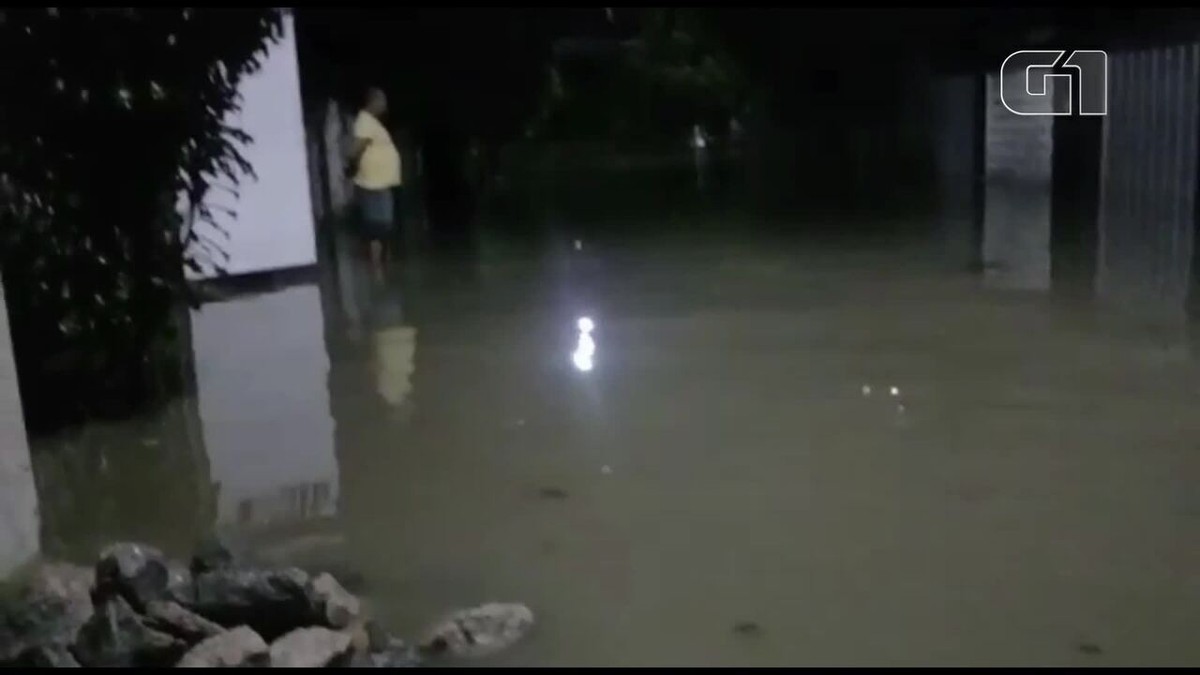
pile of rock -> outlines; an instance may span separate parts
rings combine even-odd
[[[329,667],[334,666],[389,667],[418,665],[423,650],[391,637],[363,615],[360,602],[327,573],[313,577],[298,569],[256,569],[239,567],[223,547],[209,547],[194,558],[190,566],[173,561],[154,548],[141,544],[121,543],[104,550],[94,570],[61,564],[40,567],[22,595],[0,612],[0,666],[93,667],[187,666],[192,667],[263,666]]]

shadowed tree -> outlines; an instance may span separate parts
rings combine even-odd
[[[76,418],[103,405],[122,409],[145,398],[151,388],[153,365],[177,301],[186,296],[182,267],[202,257],[221,257],[220,242],[208,241],[182,222],[175,204],[181,195],[198,206],[211,185],[232,190],[238,169],[248,169],[237,147],[248,139],[227,121],[238,108],[237,84],[254,69],[281,25],[279,11],[270,9],[0,9],[0,90],[0,253],[23,395],[34,428],[53,410]],[[211,215],[201,206],[195,213],[201,220]]]

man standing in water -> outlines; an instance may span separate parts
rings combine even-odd
[[[357,205],[359,210],[361,231],[367,243],[371,266],[377,281],[382,281],[388,241],[396,225],[395,210],[396,191],[402,184],[400,155],[381,120],[387,109],[386,94],[376,86],[368,91],[365,105],[356,118],[353,129],[354,142],[351,158]]]
[[[703,128],[700,124],[694,124],[690,144],[693,148],[698,192],[704,192],[707,182],[707,175],[709,167],[708,137]]]

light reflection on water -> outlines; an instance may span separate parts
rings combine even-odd
[[[578,337],[576,346],[571,356],[572,362],[576,369],[582,372],[589,372],[593,369],[596,350],[596,345],[592,334],[595,327],[593,320],[589,317],[583,317],[577,320]]]

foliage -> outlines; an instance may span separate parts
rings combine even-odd
[[[456,9],[414,7],[355,11],[309,8],[297,9],[297,31],[301,65],[305,73],[305,96],[313,104],[332,96],[353,109],[361,105],[366,86],[381,86],[389,95],[389,122],[421,136],[451,128],[456,135],[498,142],[518,137],[538,101],[543,64],[548,60],[549,41],[545,10],[497,7],[472,9],[468,14]]]
[[[676,8],[649,8],[620,11],[620,26],[600,39],[584,40],[584,48],[561,51],[543,86],[542,110],[537,120],[546,137],[578,140],[599,134],[616,142],[634,141],[640,144],[662,140],[678,143],[697,121],[721,129],[745,102],[748,92],[744,76],[709,23],[705,10]],[[595,11],[598,22],[606,14]]]
[[[170,323],[171,309],[185,293],[182,265],[221,255],[219,242],[205,241],[195,228],[182,224],[175,204],[181,194],[195,206],[198,219],[212,219],[202,200],[211,185],[234,190],[237,172],[248,168],[237,147],[251,139],[229,124],[229,114],[238,111],[237,82],[260,65],[258,60],[281,27],[281,13],[271,9],[47,9],[0,10],[0,118],[0,256],[26,406],[36,408],[41,395],[77,393],[90,402],[116,390],[135,396],[155,341]],[[76,391],[92,383],[99,388],[89,392]]]
[[[678,8],[645,9],[641,16],[641,37],[630,54],[632,65],[645,72],[661,88],[689,102],[702,115],[715,107],[727,113],[735,110],[746,95],[744,77],[715,32],[709,29],[703,10],[689,10]]]

